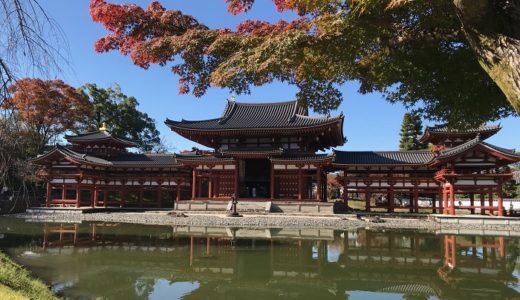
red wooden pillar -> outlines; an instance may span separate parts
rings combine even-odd
[[[470,204],[471,208],[470,210],[471,214],[475,214],[474,199],[474,193],[470,193]]]
[[[218,198],[220,194],[220,178],[217,173],[216,177],[214,174],[213,178],[214,182],[213,181],[212,196],[214,198]]]
[[[365,191],[365,210],[368,212],[370,212],[371,209],[370,204],[371,192],[370,188],[367,188]]]
[[[392,186],[389,191],[389,200],[388,198],[389,203],[388,212],[394,212],[394,200],[395,202],[394,195],[394,190]]]
[[[500,180],[498,186],[497,194],[498,206],[498,216],[503,216],[503,206],[502,189],[502,180]]]
[[[450,209],[450,213],[451,215],[455,215],[455,190],[452,183],[449,187],[450,197],[450,203],[451,201]]]
[[[493,202],[493,193],[491,188],[488,194],[488,197],[489,207],[493,208],[494,207]],[[491,208],[488,212],[489,214],[493,214],[493,210]]]
[[[298,168],[298,200],[302,200],[302,168],[300,165]]]
[[[321,201],[321,193],[322,185],[321,187],[322,182],[321,173],[321,166],[318,166],[317,169],[317,186],[316,199],[317,201]]]
[[[480,192],[480,211],[481,215],[484,215],[485,214],[485,210],[483,208],[485,205],[485,196],[483,192]]]
[[[239,197],[239,162],[237,159],[235,166],[235,170],[234,175],[235,173],[234,190],[235,191],[234,193],[237,198]]]
[[[436,213],[436,201],[437,196],[438,195],[434,194],[432,196],[432,213]]]
[[[50,178],[47,182],[46,199],[46,207],[50,207],[51,199],[52,185],[50,181],[51,181]]]
[[[181,189],[181,185],[182,181],[181,180],[177,180],[175,181],[176,183],[176,202],[179,202],[180,200]]]
[[[346,176],[344,176],[343,189],[343,197],[344,203],[348,208],[348,192],[347,181]]]
[[[414,210],[415,213],[417,213],[419,212],[419,208],[418,201],[419,199],[418,190],[416,186],[413,191]]]
[[[97,185],[94,186],[93,199],[93,207],[97,207],[98,205],[98,197],[99,197],[98,193],[98,189]]]
[[[444,209],[443,196],[443,195],[442,191],[439,191],[438,196],[438,204],[439,210],[438,208],[438,213],[442,214]]]
[[[80,190],[79,185],[80,184],[76,185],[76,200],[75,198],[76,203],[75,204],[76,208],[79,208],[80,206]]]
[[[194,200],[195,200],[196,196],[196,179],[197,173],[195,167],[193,167],[192,174],[192,187],[191,185],[192,190],[192,194],[191,199]]]
[[[61,199],[62,197],[61,202],[61,206],[63,207],[65,206],[65,202],[64,202],[66,195],[66,193],[65,184],[62,184],[62,192]]]
[[[442,214],[448,214],[448,189],[446,185],[447,184],[444,184],[442,194],[443,192],[443,197],[442,199],[443,203]]]
[[[199,179],[197,185],[197,189],[199,198],[202,198],[202,184],[204,173],[205,172],[201,171],[199,173]]]
[[[213,184],[213,179],[212,168],[210,168],[208,180],[208,198],[212,198],[213,196],[213,190],[212,192]]]
[[[93,208],[97,206],[96,199],[97,201],[97,188],[95,185],[92,191],[91,189],[92,194],[91,195],[92,199],[91,197],[91,207]]]
[[[274,191],[275,183],[275,176],[274,165],[271,161],[270,178],[270,196],[271,200],[274,200],[275,196],[275,189]]]

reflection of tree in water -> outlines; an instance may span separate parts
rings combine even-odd
[[[138,297],[144,299],[149,299],[149,297],[153,291],[156,283],[156,279],[150,278],[146,279],[140,278],[135,281],[134,286],[135,292]]]
[[[408,300],[426,300],[430,297],[428,295],[410,294],[404,294],[403,297],[403,299]]]

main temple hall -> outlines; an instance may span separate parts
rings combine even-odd
[[[220,116],[213,119],[192,121],[183,120],[177,121],[167,119],[165,123],[172,131],[211,150],[198,149],[168,154],[141,154],[131,150],[136,145],[133,141],[113,135],[104,127],[95,132],[65,137],[68,145],[57,145],[51,150],[33,159],[34,164],[41,166],[39,174],[46,183],[45,207],[93,207],[174,208],[179,201],[228,201],[235,194],[240,200],[280,202],[318,202],[333,201],[327,194],[327,174],[338,174],[338,180],[343,186],[342,201],[347,207],[351,198],[364,199],[367,212],[378,207],[391,212],[403,205],[396,200],[398,196],[406,195],[411,200],[405,204],[410,211],[419,212],[419,199],[429,199],[431,211],[454,215],[456,208],[500,216],[504,214],[502,194],[502,185],[513,176],[507,166],[520,160],[520,155],[511,150],[489,144],[485,140],[499,131],[501,126],[484,126],[464,131],[451,129],[441,125],[427,128],[418,141],[430,145],[430,150],[404,151],[341,151],[333,149],[347,142],[343,132],[344,116],[312,116],[296,101],[269,103],[246,103],[229,100]],[[470,199],[469,205],[456,200],[457,193]]]

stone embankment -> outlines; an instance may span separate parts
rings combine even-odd
[[[397,229],[409,229],[428,230],[450,234],[488,234],[512,236],[520,236],[520,220],[516,221],[492,222],[478,222],[473,219],[468,222],[452,219],[449,223],[434,216],[417,218],[396,215],[386,216],[367,216],[352,214],[333,215],[275,214],[244,214],[240,217],[228,217],[225,213],[176,212],[158,211],[136,212],[107,212],[85,213],[74,211],[41,211],[35,210],[17,216],[28,219],[28,221],[45,222],[72,223],[89,222],[112,222],[161,225],[203,227],[259,228],[302,228],[350,230],[362,227]]]

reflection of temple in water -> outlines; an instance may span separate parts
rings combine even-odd
[[[109,223],[83,224],[45,225],[39,259],[52,260],[60,275],[56,282],[68,282],[72,293],[77,290],[89,291],[94,295],[109,295],[105,298],[145,299],[156,289],[159,277],[172,284],[180,282],[198,282],[198,286],[185,295],[183,299],[211,298],[216,299],[272,298],[289,299],[347,299],[349,294],[369,292],[400,294],[407,299],[427,299],[432,296],[447,298],[518,299],[520,295],[514,288],[517,282],[510,261],[517,259],[508,252],[507,242],[501,237],[438,236],[432,233],[421,233],[409,231],[373,231],[362,229],[340,232],[330,230],[244,229],[122,225]],[[22,258],[24,265],[39,264],[28,258]]]

